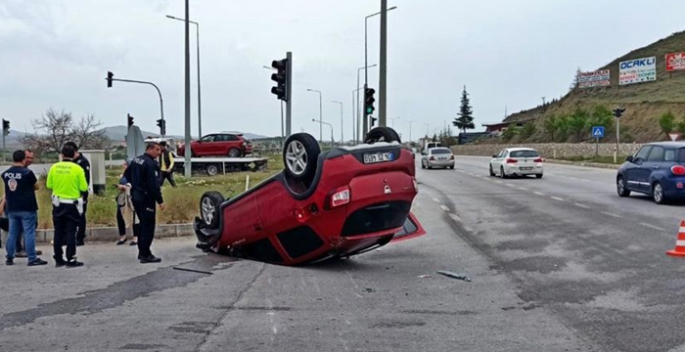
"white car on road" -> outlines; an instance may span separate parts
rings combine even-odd
[[[536,150],[528,148],[508,148],[500,151],[500,153],[493,156],[490,162],[489,169],[490,176],[499,176],[503,178],[516,175],[517,176],[535,175],[538,179],[543,177],[543,159]]]
[[[449,148],[440,147],[429,149],[423,153],[421,163],[422,168],[426,168],[431,169],[435,167],[443,168],[447,168],[454,169],[455,164],[455,160],[454,156]]]

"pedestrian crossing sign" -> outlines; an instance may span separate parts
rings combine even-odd
[[[603,138],[605,134],[605,130],[604,126],[593,126],[592,129],[592,136],[595,138]]]

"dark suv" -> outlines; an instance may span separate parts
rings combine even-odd
[[[651,195],[656,203],[661,204],[673,199],[685,198],[685,161],[685,142],[659,142],[644,145],[635,155],[629,156],[625,162],[618,171],[617,178],[617,191],[620,197],[628,197],[632,191]]]

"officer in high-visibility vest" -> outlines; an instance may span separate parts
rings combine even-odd
[[[85,192],[82,192],[83,204],[83,212],[81,218],[77,227],[76,242],[76,246],[81,246],[85,245],[85,238],[86,224],[87,222],[86,217],[89,193],[87,189]],[[84,171],[87,185],[90,185],[90,164],[88,160],[80,153],[78,147],[75,142],[69,142],[64,144],[72,147],[75,151],[74,157],[71,161],[79,165]]]
[[[157,263],[162,262],[160,258],[154,256],[151,251],[151,245],[153,241],[156,222],[156,205],[159,204],[160,210],[164,210],[164,203],[161,191],[159,179],[160,169],[156,161],[161,152],[161,148],[159,144],[154,142],[147,143],[145,154],[134,158],[124,172],[124,176],[131,184],[131,195],[133,207],[140,222],[140,234],[138,240],[138,258],[141,263]]]
[[[83,263],[76,260],[76,232],[83,213],[84,201],[81,194],[87,190],[88,186],[84,171],[81,166],[73,162],[75,151],[72,146],[64,145],[61,152],[62,160],[51,167],[47,177],[46,187],[52,191],[52,195],[54,234],[54,257],[57,267],[76,267],[83,266]],[[66,261],[63,256],[62,246],[66,244]]]

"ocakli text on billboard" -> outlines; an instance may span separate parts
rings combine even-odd
[[[620,62],[619,67],[619,85],[624,85],[652,81],[656,81],[656,57],[650,57],[648,58],[643,58]]]
[[[606,86],[610,86],[610,70],[597,70],[599,71],[587,72],[580,72],[577,77],[578,87],[581,88],[588,88]]]

